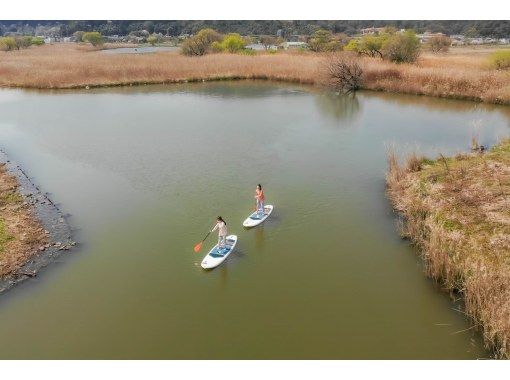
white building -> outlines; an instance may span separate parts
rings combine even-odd
[[[427,43],[431,38],[436,37],[442,37],[446,36],[442,33],[432,33],[428,31],[424,32],[426,33],[421,34],[417,34],[417,36],[420,40],[421,43]]]
[[[258,44],[250,44],[245,47],[247,49],[258,51],[271,50],[277,50],[278,48],[279,47],[275,45],[271,45],[267,46],[267,48],[262,44],[256,43]]]
[[[377,28],[373,27],[368,27],[370,28],[366,28],[360,29],[360,31],[362,35],[366,35],[379,34],[384,32],[386,28],[386,27]]]
[[[289,42],[285,42],[281,45],[285,50],[294,49],[298,49],[302,48],[304,49],[308,48],[308,47],[307,43],[299,41],[287,41]]]

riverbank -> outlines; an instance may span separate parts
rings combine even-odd
[[[9,160],[4,152],[0,150],[0,294],[28,278],[36,276],[37,272],[51,262],[63,252],[75,245],[71,238],[71,229],[65,218],[54,203],[33,184],[23,170],[16,164]]]
[[[9,52],[0,52],[0,86],[42,89],[63,89],[114,86],[173,83],[230,79],[260,79],[320,85],[322,76],[321,67],[325,56],[311,53],[283,52],[275,54],[264,53],[252,56],[225,54],[212,54],[201,57],[187,57],[175,52],[161,52],[150,54],[106,54],[74,44],[56,44]],[[487,66],[487,57],[491,50],[485,51],[478,49],[475,54],[467,50],[451,51],[444,55],[423,54],[416,64],[396,64],[375,59],[365,58],[359,59],[364,71],[363,89],[480,101],[489,103],[510,104],[510,72],[494,70]]]
[[[505,140],[486,153],[460,154],[452,158],[440,158],[432,160],[411,156],[405,165],[399,165],[394,155],[390,155],[389,170],[387,176],[388,194],[395,209],[404,216],[401,231],[403,237],[409,238],[421,250],[428,275],[441,282],[447,290],[461,293],[465,299],[466,313],[473,319],[473,328],[482,328],[486,345],[494,350],[496,358],[510,358],[510,140]]]

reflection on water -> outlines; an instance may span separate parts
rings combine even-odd
[[[323,113],[330,116],[339,121],[350,121],[356,118],[360,112],[360,104],[355,92],[347,93],[348,94],[329,92],[321,92],[316,95],[315,98],[316,103]],[[349,126],[349,124],[341,124],[344,126]]]
[[[415,107],[425,108],[431,111],[450,113],[453,111],[474,114],[488,115],[492,113],[500,113],[507,117],[510,125],[510,107],[486,103],[477,102],[427,96],[422,96],[398,94],[383,92],[362,91],[363,97],[370,99],[375,99],[394,104],[410,108]]]
[[[255,239],[255,246],[258,248],[256,249],[261,249],[263,248],[265,243],[264,234],[264,224],[262,224],[262,225],[255,229],[254,237]]]
[[[171,47],[165,46],[139,46],[137,47],[128,47],[120,48],[106,49],[101,51],[101,53],[106,54],[141,54],[161,52],[172,52],[180,50],[180,47],[169,46]]]

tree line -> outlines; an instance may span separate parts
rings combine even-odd
[[[33,45],[37,45],[36,46],[44,44],[44,40],[40,37],[28,36],[16,36],[14,37],[0,37],[0,51],[9,51],[14,50],[25,49]]]
[[[133,20],[125,21],[86,20],[70,21],[20,20],[22,21],[0,21],[0,34],[13,33],[19,33],[27,35],[35,35],[38,27],[40,31],[47,27],[47,33],[52,33],[62,37],[71,36],[74,32],[82,30],[94,30],[99,32],[103,35],[125,35],[138,30],[146,30],[151,34],[158,33],[175,36],[183,34],[194,34],[203,29],[210,28],[222,33],[237,33],[244,36],[249,35],[279,35],[284,38],[294,34],[305,35],[310,35],[320,29],[328,30],[335,34],[340,33],[351,35],[358,33],[360,29],[370,27],[393,27],[397,29],[414,29],[418,34],[426,31],[441,32],[448,35],[457,34],[463,34],[472,37],[485,37],[506,38],[510,37],[510,21],[506,20],[381,20],[215,20],[137,21]]]

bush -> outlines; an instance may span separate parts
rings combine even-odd
[[[416,61],[420,52],[420,42],[414,31],[408,30],[403,33],[398,33],[391,35],[383,45],[382,49],[384,58],[397,63],[411,63]]]
[[[32,45],[39,46],[44,44],[45,43],[43,38],[41,37],[32,37]]]
[[[430,50],[435,53],[444,53],[448,52],[450,47],[452,43],[452,41],[449,37],[445,36],[435,36],[431,38],[430,39],[427,44]]]
[[[102,36],[100,32],[87,32],[83,34],[82,39],[84,42],[88,42],[92,44],[94,46],[102,45],[104,41]]]
[[[308,43],[309,49],[315,52],[328,52],[341,50],[342,46],[341,42],[333,39],[332,33],[328,30],[320,29],[313,33],[313,35],[308,39]]]
[[[363,71],[356,57],[346,53],[340,53],[328,57],[323,63],[326,85],[342,92],[349,92],[357,90],[361,87],[363,76]]]
[[[224,49],[220,41],[214,41],[211,45],[210,50],[215,53],[219,53],[224,51]]]
[[[497,51],[490,55],[489,59],[491,66],[499,70],[503,70],[510,69],[510,50],[499,50],[501,51]]]
[[[390,34],[385,33],[378,35],[368,35],[364,36],[360,39],[351,39],[344,49],[347,51],[352,51],[357,53],[360,55],[365,55],[371,57],[377,57],[382,58],[383,56],[382,50],[384,45],[388,40],[390,38]]]
[[[325,50],[325,46],[332,40],[332,34],[330,31],[322,29],[318,29],[320,30],[315,31],[310,38],[309,38],[307,42],[310,50],[316,52],[320,52]]]
[[[243,38],[237,33],[230,33],[225,37],[221,43],[222,49],[231,53],[236,53],[244,49],[244,48],[246,44]]]
[[[31,46],[32,44],[32,37],[30,36],[18,36],[14,38],[18,49],[22,48],[25,49]]]
[[[14,38],[10,37],[0,37],[0,50],[7,51],[9,51],[14,50],[18,48],[16,42]]]
[[[156,36],[152,35],[147,38],[147,42],[153,46],[155,45],[158,40],[158,38]]]
[[[211,46],[214,42],[218,42],[222,39],[220,34],[212,29],[208,28],[200,30],[196,35],[186,39],[182,44],[181,49],[183,54],[191,56],[195,55],[200,56],[205,54],[211,50]]]

